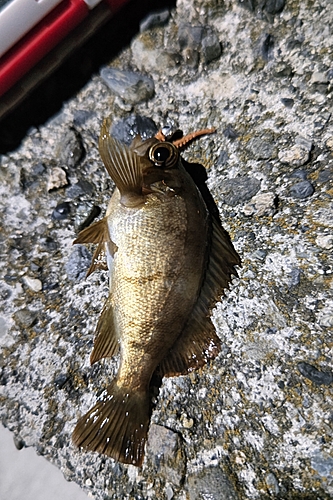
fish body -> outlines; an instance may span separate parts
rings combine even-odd
[[[202,365],[219,353],[220,343],[210,319],[210,311],[230,280],[231,274],[237,274],[233,266],[240,263],[239,258],[226,234],[210,214],[199,190],[184,167],[176,145],[153,138],[143,142],[136,138],[131,148],[127,148],[109,135],[108,128],[104,123],[100,140],[100,152],[107,169],[117,187],[112,197],[104,219],[82,232],[76,241],[81,243],[92,242],[98,243],[91,270],[97,266],[99,255],[105,250],[110,274],[110,292],[98,323],[91,362],[114,355],[120,348],[120,364],[118,374],[90,411],[80,419],[73,433],[73,440],[76,445],[108,455],[121,462],[142,465],[150,417],[149,385],[155,370],[165,376],[183,374]]]

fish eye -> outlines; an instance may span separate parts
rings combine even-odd
[[[159,147],[155,149],[153,153],[154,160],[159,163],[164,163],[168,160],[170,156],[170,152],[168,148],[163,147]]]
[[[179,155],[178,151],[174,145],[170,143],[166,142],[162,142],[154,145],[150,148],[149,153],[149,157],[152,162],[157,166],[165,168],[170,168],[175,165],[178,159]]]

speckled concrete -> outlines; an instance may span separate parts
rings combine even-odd
[[[333,215],[332,166],[333,135],[332,118],[332,5],[325,0],[256,2],[180,0],[166,25],[141,32],[109,67],[147,74],[154,82],[154,96],[139,85],[137,105],[133,100],[133,87],[128,100],[113,93],[97,74],[79,94],[65,104],[62,112],[39,130],[31,130],[19,150],[2,157],[0,170],[2,211],[1,264],[5,276],[1,286],[2,307],[1,420],[27,446],[33,446],[95,499],[144,499],[249,498],[328,499],[333,496],[332,339],[333,315],[332,282]],[[88,366],[94,328],[107,290],[107,275],[104,271],[82,280],[92,249],[73,249],[72,242],[82,223],[104,211],[113,188],[97,153],[97,140],[103,117],[110,115],[114,125],[133,114],[149,117],[157,124],[176,124],[186,132],[215,125],[217,133],[191,145],[185,156],[190,161],[202,162],[207,168],[209,188],[217,204],[224,227],[228,230],[243,261],[239,276],[212,316],[223,345],[220,357],[200,371],[187,376],[164,380],[156,400],[144,465],[140,470],[97,455],[80,453],[71,446],[70,435],[79,416],[88,409],[117,369],[117,359]],[[66,173],[64,185],[48,190],[59,174],[58,167]]]

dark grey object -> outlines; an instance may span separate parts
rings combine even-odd
[[[302,375],[310,380],[317,385],[330,385],[333,381],[333,372],[324,372],[319,370],[312,365],[306,362],[300,362],[297,366],[299,371]]]
[[[79,281],[85,278],[88,269],[91,263],[92,256],[85,246],[81,245],[75,245],[73,250],[67,262],[65,267],[68,278],[73,281]]]
[[[294,185],[290,188],[290,193],[294,198],[303,199],[304,199],[310,196],[314,193],[314,187],[309,181],[305,180],[303,181],[298,183]]]
[[[71,208],[69,203],[68,202],[64,202],[59,204],[58,204],[52,213],[52,218],[56,220],[63,220],[68,218],[70,214]]]
[[[224,199],[227,204],[231,206],[235,206],[242,202],[246,201],[253,197],[259,191],[261,182],[258,179],[251,177],[244,176],[225,180],[221,186],[221,190],[224,195]]]
[[[156,125],[153,120],[147,117],[142,116],[138,115],[131,115],[121,120],[119,120],[113,123],[110,130],[111,135],[127,145],[130,145],[133,140],[138,133],[144,141],[147,139],[154,136],[158,130]]]
[[[202,39],[201,44],[201,52],[204,64],[207,64],[221,55],[222,51],[221,44],[218,37],[216,32],[212,29],[207,29]]]

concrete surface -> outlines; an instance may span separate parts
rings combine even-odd
[[[18,149],[2,156],[0,167],[1,232],[0,261],[5,280],[0,284],[1,311],[0,324],[0,419],[27,447],[33,447],[96,500],[200,500],[246,500],[328,500],[333,498],[333,314],[332,209],[333,149],[332,90],[333,3],[326,0],[249,1],[179,0],[167,25],[139,33],[109,66],[127,88],[125,93],[106,85],[105,70],[65,103],[62,112],[38,128],[31,129]],[[221,219],[243,261],[240,277],[211,314],[222,344],[221,353],[212,363],[187,376],[164,379],[154,407],[143,468],[122,465],[105,456],[75,450],[70,438],[78,418],[89,409],[117,371],[117,360],[104,360],[91,366],[89,360],[96,323],[108,291],[106,271],[97,272],[84,280],[92,247],[71,246],[81,224],[104,215],[113,187],[100,159],[97,144],[102,120],[109,116],[116,130],[128,129],[132,138],[136,127],[124,127],[137,115],[153,120],[157,126],[176,125],[186,133],[205,127],[216,127],[218,132],[195,143],[186,151],[185,159],[206,165],[208,177],[207,185],[217,205]],[[154,97],[144,83],[147,74],[154,80]],[[140,74],[140,85],[133,85],[132,71]]]

